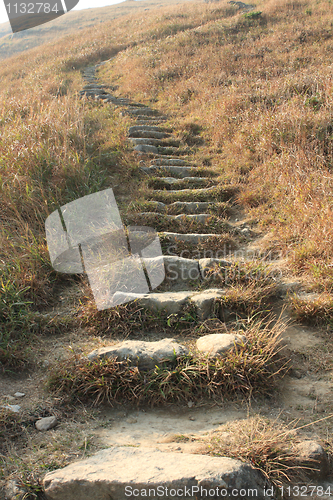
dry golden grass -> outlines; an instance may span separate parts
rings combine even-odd
[[[83,83],[78,70],[90,64],[119,55],[100,72],[103,79],[119,86],[119,94],[154,103],[154,107],[170,114],[168,126],[175,125],[177,136],[193,150],[198,163],[212,167],[224,180],[224,187],[216,190],[216,201],[223,202],[234,196],[258,218],[266,229],[272,231],[282,253],[289,255],[293,272],[307,276],[309,284],[330,296],[333,284],[331,268],[333,231],[331,220],[332,96],[331,58],[332,49],[332,4],[325,0],[316,3],[311,0],[276,3],[272,1],[256,5],[256,14],[243,14],[224,2],[210,4],[188,3],[145,13],[144,17],[131,15],[87,30],[12,58],[0,70],[3,91],[0,97],[0,169],[1,215],[0,350],[2,360],[14,357],[21,334],[26,342],[30,334],[29,312],[52,305],[56,285],[67,280],[52,270],[47,253],[44,230],[44,220],[58,206],[87,194],[112,186],[119,196],[148,195],[147,185],[137,188],[139,177],[126,135],[129,118],[120,118],[111,107],[79,99],[77,93]],[[172,195],[166,191],[159,197],[172,202]]]
[[[216,456],[227,456],[243,460],[259,470],[278,488],[284,485],[297,484],[307,484],[314,471],[320,471],[320,464],[314,460],[306,464],[298,459],[297,445],[302,439],[299,431],[303,427],[297,428],[297,422],[293,422],[287,426],[281,423],[278,419],[272,420],[256,415],[249,418],[227,424],[220,430],[214,432],[206,441],[205,446],[208,453]]]
[[[332,94],[331,55],[333,49],[332,38],[332,4],[328,1],[314,2],[308,1],[257,2],[256,10],[260,15],[239,13],[225,3],[197,5],[190,9],[187,4],[159,17],[159,29],[166,35],[124,51],[104,71],[104,80],[108,78],[120,85],[119,92],[142,101],[156,100],[155,106],[172,114],[174,121],[179,121],[179,136],[183,133],[185,122],[201,125],[200,135],[207,145],[197,148],[199,154],[208,153],[223,172],[226,180],[233,183],[240,182],[242,186],[238,201],[250,210],[268,230],[272,230],[281,250],[290,257],[293,271],[305,275],[320,290],[331,292],[333,283],[331,265],[333,243],[332,214]]]

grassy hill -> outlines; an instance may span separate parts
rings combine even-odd
[[[94,8],[77,11],[71,11],[65,15],[55,20],[40,26],[26,30],[13,34],[11,30],[9,22],[0,24],[0,60],[10,57],[13,55],[58,39],[66,35],[71,34],[85,30],[91,27],[95,27],[106,22],[128,14],[138,14],[149,10],[167,5],[176,5],[180,3],[179,0],[127,0],[123,2],[115,5],[99,8]]]
[[[66,400],[64,387],[77,387],[86,394],[105,390],[104,365],[85,365],[78,375],[77,360],[80,354],[104,342],[140,335],[173,335],[192,342],[202,333],[241,328],[257,346],[274,328],[267,326],[267,315],[285,312],[297,322],[299,336],[289,357],[294,371],[306,387],[307,411],[290,397],[290,417],[309,426],[320,411],[332,414],[331,394],[313,390],[325,381],[329,386],[332,369],[333,281],[332,168],[333,146],[332,97],[333,6],[330,0],[257,0],[253,10],[245,13],[224,0],[212,3],[128,2],[110,7],[74,13],[15,37],[3,35],[1,54],[20,52],[0,64],[0,222],[0,362],[5,373],[30,371],[36,379],[45,378],[64,389],[64,393],[51,403],[56,406]],[[114,95],[149,105],[168,118],[162,126],[171,131],[183,154],[203,169],[210,168],[217,179],[216,201],[224,206],[217,223],[221,231],[244,219],[257,236],[250,241],[230,231],[227,236],[233,245],[234,275],[227,284],[231,291],[222,305],[234,318],[229,323],[215,317],[218,325],[202,321],[190,310],[180,317],[173,313],[167,317],[124,306],[107,311],[97,311],[86,276],[58,274],[51,266],[45,238],[45,220],[54,210],[73,200],[112,187],[125,221],[137,224],[130,210],[136,205],[145,212],[162,179],[151,179],[138,168],[150,158],[136,155],[127,133],[133,120],[120,108],[80,96],[83,69],[106,59],[97,77]],[[28,484],[27,469],[40,474],[67,463],[68,443],[60,450],[45,442],[46,464],[32,454],[27,468],[19,454],[14,466]],[[18,432],[11,417],[0,415],[0,435]],[[55,354],[60,342],[73,354],[70,364],[62,364]],[[243,386],[250,378],[246,357],[241,383],[236,375],[229,384]],[[255,254],[244,271],[236,252]],[[281,291],[279,279],[286,285],[299,285],[303,293]],[[317,429],[323,440],[332,435],[332,424]],[[10,459],[5,459],[3,478],[15,469]],[[321,340],[320,347],[304,341],[310,333]],[[264,270],[268,264],[275,273],[268,283]],[[159,194],[161,200],[171,200],[174,195],[166,190]],[[270,337],[269,356],[275,356],[275,338]],[[273,399],[267,403],[269,417]],[[245,396],[251,399],[252,387]],[[238,365],[232,357],[230,366]],[[195,383],[190,387],[195,397]],[[158,388],[159,399],[165,396]],[[224,193],[233,193],[225,200]]]

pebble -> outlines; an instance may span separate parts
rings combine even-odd
[[[56,416],[49,416],[51,417],[46,417],[42,418],[37,421],[36,421],[35,425],[38,431],[46,431],[56,426],[58,422]]]
[[[21,398],[25,396],[25,393],[19,392],[17,392],[13,395],[17,398]]]
[[[4,408],[16,413],[18,413],[21,408],[19,405],[6,405],[1,407]]]

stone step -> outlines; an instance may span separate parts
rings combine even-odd
[[[205,184],[210,181],[211,181],[211,179],[206,177],[187,177],[183,179],[176,178],[172,177],[158,177],[156,180],[160,186],[160,184],[173,185],[178,184],[180,188],[184,184],[186,185],[191,184],[200,185]],[[152,179],[152,182],[154,182],[154,179]]]
[[[139,144],[146,144],[151,145],[162,146],[162,148],[165,144],[167,147],[177,146],[178,148],[180,142],[172,139],[168,139],[162,140],[164,139],[144,138],[139,138],[129,137],[129,141],[130,139],[134,144],[138,145]]]
[[[168,283],[173,282],[177,284],[181,283],[185,284],[190,281],[196,280],[201,281],[208,276],[206,275],[214,270],[217,273],[232,266],[232,262],[222,259],[208,258],[196,259],[184,258],[179,256],[169,255],[165,255],[157,257],[144,259],[145,264],[151,269],[156,269],[163,262]]]
[[[165,155],[183,155],[188,154],[188,150],[182,150],[177,147],[173,147],[172,146],[168,147],[160,147],[159,150],[159,154],[164,156]]]
[[[83,91],[88,90],[94,90],[105,89],[106,87],[105,85],[101,84],[88,84],[90,85],[86,85],[83,87]]]
[[[180,178],[185,178],[192,177],[194,171],[196,167],[187,167],[179,166],[165,165],[160,167],[153,165],[149,167],[140,167],[143,171],[150,175],[157,175],[161,173],[167,173],[171,174],[176,175]]]
[[[137,215],[142,216],[157,217],[159,216],[165,218],[169,220],[184,221],[195,221],[204,224],[206,224],[211,217],[212,219],[212,214],[202,214],[204,213],[196,214],[183,214],[175,215],[159,214],[155,212],[142,212]]]
[[[98,98],[102,98],[102,96],[106,96],[107,95],[104,90],[98,90],[96,91],[87,91],[83,93],[87,96],[90,96],[96,98],[94,99]]]
[[[216,186],[211,186],[213,187],[205,188],[192,189],[186,188],[188,189],[174,190],[169,190],[168,189],[167,194],[173,195],[181,197],[184,195],[191,194],[191,193],[195,195],[195,194],[199,195],[200,194],[206,194],[208,195],[215,191],[216,191]],[[154,193],[156,195],[160,193],[164,194],[166,190],[155,190]]]
[[[169,205],[165,205],[166,209],[177,210],[182,211],[187,214],[193,214],[202,213],[208,210],[209,209],[214,207],[214,203],[210,202],[184,202],[178,201]],[[161,202],[156,202],[159,203]]]
[[[138,152],[140,154],[156,154],[158,153],[158,149],[156,146],[150,145],[138,145],[134,147],[134,150]]]
[[[162,167],[169,166],[190,166],[191,164],[186,160],[180,158],[176,158],[170,157],[172,158],[167,158],[155,159],[151,161],[151,166],[164,166]]]
[[[149,130],[145,129],[138,130],[137,131],[137,127],[131,127],[129,130],[129,137],[134,138],[145,138],[162,139],[170,137],[170,134],[165,132]]]
[[[107,500],[112,499],[123,500],[136,497],[140,500],[146,497],[157,498],[160,493],[164,500],[168,500],[184,498],[209,498],[207,493],[213,490],[214,498],[235,495],[235,491],[240,492],[236,499],[241,498],[242,492],[251,492],[259,500],[272,500],[272,493],[268,493],[269,482],[259,471],[238,459],[186,453],[166,452],[154,449],[142,447],[138,448],[115,446],[109,449],[105,449],[86,459],[46,474],[43,483],[47,500],[54,500]]]
[[[131,102],[126,99],[118,99],[112,96],[110,96],[105,99],[105,102],[110,103],[111,103],[116,106],[127,106],[131,105]]]
[[[146,202],[148,210],[146,211],[161,213],[168,213],[172,215],[186,214],[190,214],[211,213],[211,215],[218,215],[219,213],[220,203],[216,202],[184,202],[178,201],[171,203],[167,204],[154,200]]]
[[[195,233],[189,233],[185,234],[169,232],[159,232],[159,236],[168,240],[174,243],[177,242],[181,242],[188,243],[194,245],[208,240],[211,238],[220,238],[221,236],[220,234],[212,233],[203,234]]]
[[[136,120],[136,124],[141,125],[146,125],[144,124],[152,125],[158,123],[162,123],[168,120],[169,119],[165,116],[151,117],[147,117],[141,116]]]
[[[107,100],[109,101],[107,102],[114,102],[118,101],[122,104],[127,105],[131,102],[127,99],[123,99],[119,100],[113,96],[113,95],[109,93],[105,93],[103,98]]]
[[[128,131],[129,133],[130,134],[143,131],[148,132],[161,132],[161,133],[165,132],[161,127],[146,125],[134,125],[136,126],[131,126]]]
[[[113,297],[113,305],[122,304],[136,300],[139,306],[158,313],[163,310],[168,314],[175,314],[179,313],[187,306],[191,304],[196,307],[197,314],[200,320],[205,320],[211,315],[213,306],[217,300],[225,296],[226,297],[227,291],[223,289],[217,288],[215,289],[207,289],[199,292],[191,291],[164,292],[158,293],[143,294],[124,292],[116,292]]]
[[[132,107],[134,108],[129,108],[126,110],[126,114],[129,114],[134,116],[138,115],[143,116],[150,116],[155,115],[155,117],[158,113],[157,111],[152,109],[148,107]]]

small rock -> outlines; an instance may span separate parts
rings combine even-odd
[[[235,344],[241,344],[246,342],[246,338],[244,335],[230,334],[211,334],[202,337],[198,339],[196,343],[198,350],[212,357],[216,357],[226,353],[228,351],[233,348]]]
[[[189,401],[187,404],[189,408],[192,408],[194,404],[194,402],[193,401]]]
[[[148,145],[139,145],[135,146],[134,150],[139,152],[141,153],[145,153],[150,154],[148,153],[158,154],[158,149],[156,146]]]
[[[196,420],[195,417],[191,416],[189,416],[189,420],[194,421]]]
[[[13,395],[17,398],[21,398],[25,396],[25,393],[19,392],[17,392]]]
[[[56,416],[49,416],[51,417],[46,417],[42,418],[35,423],[37,430],[42,431],[46,431],[50,429],[51,429],[57,425],[58,421]]]
[[[329,470],[328,458],[326,453],[320,444],[312,440],[308,440],[300,443],[296,446],[297,451],[298,455],[297,460],[301,466],[305,466],[311,469],[312,476],[319,479],[324,478],[328,474]]]
[[[1,407],[4,408],[16,413],[18,413],[21,407],[18,405],[6,405]]]

